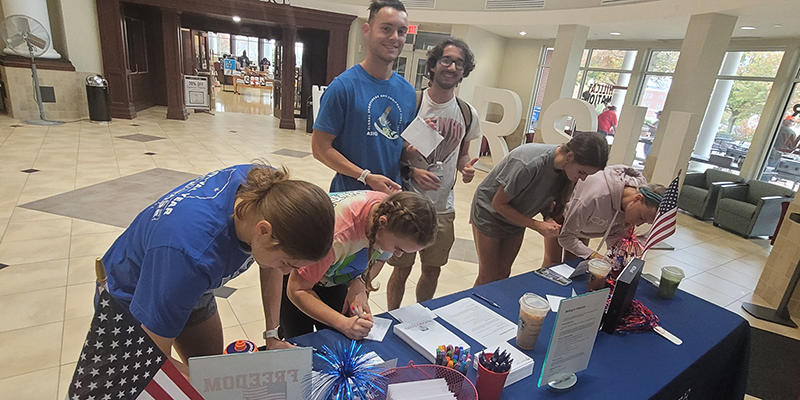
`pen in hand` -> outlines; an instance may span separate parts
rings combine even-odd
[[[351,310],[357,315],[357,317],[361,319],[365,319],[361,313],[354,307],[356,306],[351,306]]]

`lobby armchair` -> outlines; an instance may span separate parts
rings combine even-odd
[[[691,214],[697,218],[703,220],[712,218],[716,207],[719,188],[724,185],[728,185],[734,183],[744,182],[746,180],[737,175],[719,170],[710,169],[700,173],[692,173],[686,174],[679,196],[678,203],[678,207]]]
[[[720,188],[714,219],[714,225],[729,230],[746,238],[757,236],[768,236],[773,234],[780,218],[781,210],[781,203],[792,200],[796,194],[792,190],[776,185],[759,181],[750,181],[743,185],[725,185]]]

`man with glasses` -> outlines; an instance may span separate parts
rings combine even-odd
[[[471,182],[475,173],[473,165],[479,158],[470,159],[468,152],[470,141],[481,137],[480,125],[476,111],[472,106],[455,96],[454,89],[475,67],[473,54],[465,42],[455,38],[449,38],[428,52],[426,68],[430,82],[428,88],[418,95],[418,115],[431,126],[435,126],[442,139],[441,143],[426,158],[410,146],[403,150],[403,188],[425,194],[434,204],[438,213],[438,229],[434,243],[420,252],[422,274],[416,286],[416,302],[430,300],[434,295],[442,266],[446,264],[454,241],[454,188],[457,171],[461,172],[464,184]],[[416,258],[416,253],[407,253],[400,257],[393,257],[388,261],[394,268],[387,286],[388,306],[390,310],[399,308],[403,297],[406,282]]]
[[[400,160],[403,144],[400,134],[415,116],[415,94],[413,86],[392,70],[393,63],[403,49],[408,29],[408,18],[403,3],[398,0],[373,0],[370,5],[368,22],[362,26],[362,33],[366,40],[366,56],[364,60],[335,78],[323,95],[318,116],[314,124],[312,147],[314,157],[337,173],[330,185],[330,192],[337,192],[369,189],[389,193],[400,190]]]

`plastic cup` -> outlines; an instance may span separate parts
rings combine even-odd
[[[587,291],[593,291],[601,289],[605,287],[606,279],[612,268],[611,264],[604,260],[600,259],[592,259],[588,261]]]
[[[526,293],[519,299],[520,307],[516,343],[519,348],[525,350],[532,350],[536,343],[546,316],[550,309],[549,303],[542,297],[532,293]]]
[[[672,299],[681,281],[685,276],[683,270],[677,267],[671,266],[661,268],[662,273],[659,285],[659,295],[666,299]]]
[[[479,400],[498,400],[504,387],[509,371],[502,373],[498,373],[487,370],[478,360],[474,360],[478,363],[478,372],[476,382],[476,388]],[[488,361],[494,353],[484,353],[483,355],[487,361]]]

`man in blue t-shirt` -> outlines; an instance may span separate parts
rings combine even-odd
[[[362,26],[362,32],[367,42],[366,56],[364,60],[335,78],[323,95],[312,138],[312,150],[315,158],[338,173],[331,182],[330,192],[371,189],[387,193],[400,191],[400,160],[403,144],[400,134],[413,119],[416,112],[416,95],[413,87],[405,79],[393,72],[392,65],[404,46],[408,29],[408,18],[402,3],[397,0],[373,0],[370,6],[369,21]]]

